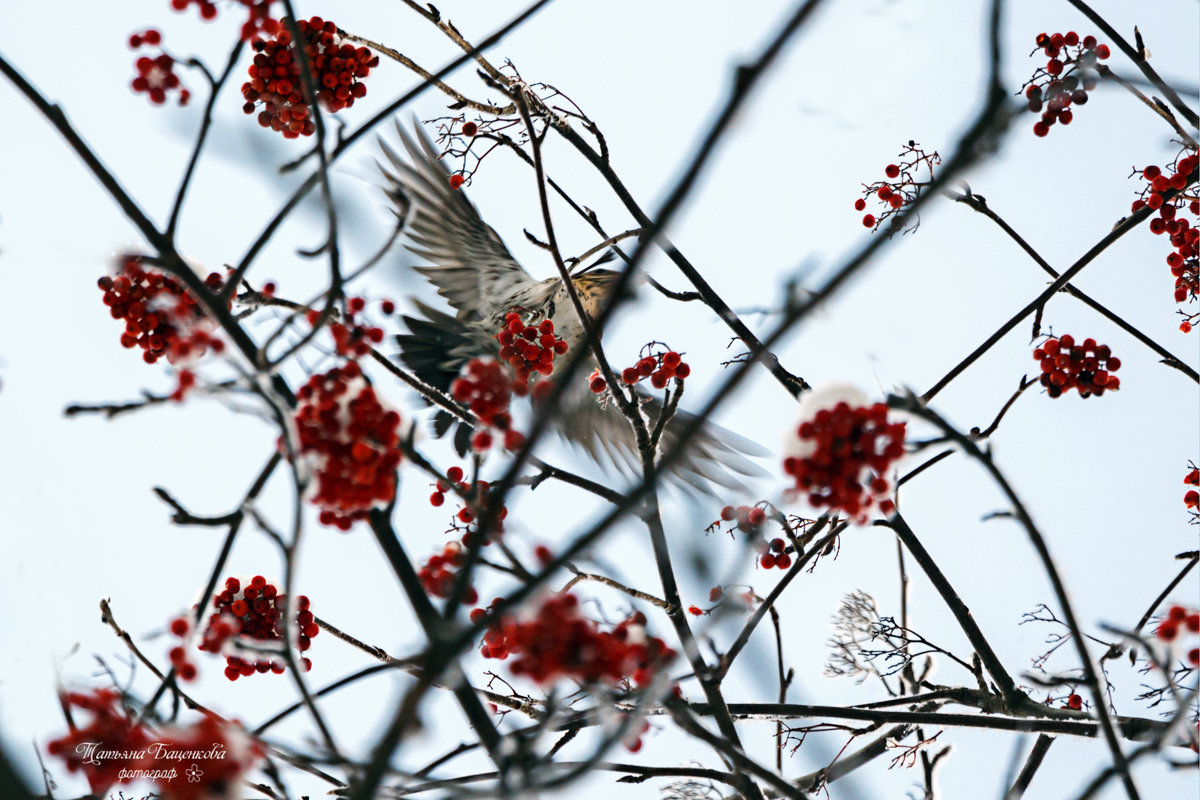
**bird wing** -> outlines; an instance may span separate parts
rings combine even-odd
[[[464,321],[416,300],[417,314],[404,314],[402,319],[409,332],[395,336],[400,348],[399,359],[424,382],[444,392],[449,392],[454,379],[459,375],[464,364],[474,357],[493,355],[497,348],[495,337],[479,323]],[[433,431],[439,439],[452,429],[455,449],[461,457],[466,454],[472,430],[470,426],[460,423],[457,418],[440,409],[434,416]]]
[[[685,443],[683,455],[666,471],[667,482],[700,494],[712,494],[716,485],[734,489],[744,489],[742,478],[761,475],[765,472],[746,456],[763,456],[767,452],[758,445],[710,422],[705,424]],[[613,402],[602,407],[584,381],[576,381],[578,388],[570,388],[563,396],[563,413],[559,414],[558,431],[563,437],[582,448],[597,464],[606,460],[624,474],[641,475],[641,470],[636,438],[629,422]],[[658,448],[659,457],[681,445],[679,433],[695,416],[678,409],[664,429]],[[637,396],[651,431],[662,409],[662,401],[658,398],[637,390]]]
[[[415,139],[397,123],[396,127],[409,160],[404,160],[381,139],[379,144],[395,171],[379,166],[390,185],[386,191],[401,219],[407,218],[408,250],[432,262],[433,266],[418,268],[458,312],[458,318],[467,321],[484,319],[514,292],[536,282],[514,259],[495,230],[483,222],[477,210],[461,190],[450,188],[450,174],[423,128],[414,121]]]

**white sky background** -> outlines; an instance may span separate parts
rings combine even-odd
[[[150,657],[165,662],[166,639],[147,640],[202,590],[224,529],[175,529],[150,487],[163,485],[197,514],[230,512],[271,452],[276,433],[260,419],[199,397],[116,419],[63,418],[67,404],[127,400],[174,387],[168,371],[124,350],[95,284],[117,253],[144,245],[58,134],[9,84],[0,82],[0,262],[5,288],[0,327],[0,642],[0,739],[33,779],[33,748],[63,731],[55,681],[90,686],[99,654],[125,679],[125,649],[97,619],[102,596]],[[852,206],[862,183],[876,180],[910,137],[946,156],[980,104],[985,3],[830,2],[759,88],[668,235],[735,309],[775,305],[789,277],[813,287],[868,236]],[[1180,566],[1171,556],[1197,545],[1182,503],[1184,465],[1199,454],[1195,385],[1087,308],[1062,294],[1048,304],[1045,325],[1108,343],[1123,362],[1121,392],[1085,401],[1026,392],[992,439],[997,458],[1046,535],[1084,625],[1131,625]],[[559,0],[489,53],[495,63],[510,57],[527,80],[553,83],[583,107],[606,134],[617,171],[648,212],[664,198],[727,92],[732,67],[755,54],[789,9],[786,3],[575,3]],[[946,199],[933,200],[916,235],[896,238],[849,289],[801,327],[778,352],[786,366],[811,382],[849,381],[875,397],[904,386],[922,392],[1046,285],[1045,275],[989,221]],[[160,27],[171,52],[198,55],[218,71],[242,11],[226,7],[215,24],[157,2],[38,4],[1,2],[0,52],[56,103],[152,218],[164,222],[204,104],[201,78],[184,74],[195,95],[191,106],[155,108],[127,88],[135,56],[124,44],[131,31]],[[1101,88],[1068,126],[1037,140],[1023,117],[996,156],[968,176],[971,186],[1058,269],[1068,267],[1126,213],[1138,187],[1130,168],[1172,159],[1168,128],[1121,90]],[[1022,531],[1010,520],[980,521],[1004,502],[979,468],[957,455],[906,487],[901,506],[1016,676],[1043,650],[1047,626],[1016,626],[1022,613],[1053,596]],[[180,249],[210,270],[236,262],[297,181],[271,172],[312,143],[283,141],[240,112],[241,66],[226,92],[181,224]],[[849,703],[882,699],[880,687],[821,678],[829,620],[843,594],[859,587],[876,595],[884,614],[898,614],[894,540],[882,529],[849,530],[838,557],[797,580],[781,602],[794,702]],[[421,642],[405,602],[367,530],[325,531],[312,520],[298,579],[318,615],[399,657]],[[723,504],[780,498],[779,442],[793,421],[793,402],[763,369],[719,416],[724,425],[771,448],[757,494],[668,503],[668,531],[687,602],[703,603],[713,582],[689,569],[694,552],[725,566],[740,548],[702,531]],[[1198,338],[1178,333],[1164,239],[1135,230],[1086,269],[1075,283],[1194,365]],[[624,365],[649,338],[669,341],[694,367],[684,404],[696,408],[720,379],[730,333],[703,308],[670,303],[646,288],[605,339],[611,361]],[[539,278],[554,270],[548,255],[525,243],[520,229],[542,232],[532,173],[504,154],[486,160],[467,192],[517,256]],[[1033,363],[1024,322],[937,398],[935,408],[961,427],[986,426]],[[1095,4],[1123,34],[1138,24],[1162,76],[1196,86],[1196,3]],[[438,69],[458,52],[400,3],[297,4],[301,16],[320,14]],[[366,140],[334,169],[346,264],[362,263],[391,228]],[[281,296],[303,300],[322,285],[327,263],[294,254],[323,240],[324,219],[311,202],[278,233],[249,276],[277,282]],[[939,775],[948,797],[997,797],[1016,742],[1011,735],[951,729],[941,737],[957,747]],[[1009,2],[1003,37],[1006,85],[1015,91],[1039,63],[1028,56],[1039,30],[1100,33],[1065,3]],[[547,484],[510,508],[513,534],[555,546],[603,510],[584,495]],[[408,679],[388,676],[350,688],[320,704],[348,753],[371,743]],[[293,699],[289,680],[260,676],[230,684],[212,659],[190,691],[215,710],[254,725]],[[1071,797],[1107,758],[1102,743],[1059,738],[1026,797]],[[425,476],[405,468],[396,524],[413,558],[423,560],[443,543],[448,510],[430,508]],[[551,138],[547,169],[614,232],[629,219],[578,156]],[[775,700],[773,641],[765,624],[727,684],[729,701]],[[649,592],[658,588],[644,532],[630,527],[607,539],[597,561]],[[400,749],[397,763],[416,768],[467,734],[456,705],[443,699],[425,711],[428,734]],[[932,589],[912,564],[914,628],[962,654],[970,650]],[[886,757],[832,787],[832,797],[902,797],[920,775],[888,773]],[[476,42],[519,11],[521,2],[444,2],[438,8]],[[357,287],[370,297],[434,296],[396,251]],[[369,96],[343,116],[352,128],[416,81],[386,60],[368,79]],[[719,767],[711,753],[661,730],[637,756],[613,751],[612,759],[668,765],[696,759]],[[326,634],[314,641],[310,686],[320,686],[369,662]],[[230,559],[228,573],[279,575],[276,549],[247,525]],[[1135,772],[1146,797],[1185,797],[1196,777],[1144,761]],[[792,777],[827,764],[846,738],[818,733],[784,767]],[[654,782],[630,788],[601,773],[570,797],[655,797]],[[583,252],[596,241],[561,204],[554,215],[565,253]],[[1112,669],[1123,714],[1154,715],[1131,701],[1143,679],[1123,661]],[[742,723],[743,739],[754,757],[772,764],[773,723]],[[283,523],[291,494],[279,473],[261,506]],[[757,570],[742,556],[739,577],[765,594],[782,573]],[[690,288],[663,257],[648,267],[668,287]],[[425,119],[441,114],[443,98],[430,90],[411,110]],[[418,408],[411,394],[383,378],[381,390],[411,414]],[[597,591],[609,619],[629,610],[623,596]],[[944,662],[934,680],[971,684],[971,677]],[[468,68],[454,82],[474,97],[486,93]],[[312,731],[300,715],[282,737],[302,742]],[[551,442],[548,460],[579,463],[576,453]],[[64,797],[85,789],[53,764]],[[724,647],[736,632],[736,619],[709,632]],[[1175,599],[1197,603],[1194,574]],[[154,685],[140,669],[134,690],[147,697]],[[506,591],[503,581],[484,580],[483,598]],[[448,467],[448,449],[429,442],[423,447]],[[775,320],[746,314],[753,329],[767,332]],[[444,776],[485,766],[466,757]],[[669,638],[668,621],[651,615],[653,631]],[[1114,54],[1112,68],[1131,76],[1135,68]],[[1065,647],[1050,668],[1074,667]],[[293,777],[293,791],[324,792]],[[498,663],[471,660],[475,676]]]

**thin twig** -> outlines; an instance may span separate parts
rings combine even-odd
[[[1166,365],[1182,372],[1194,381],[1200,382],[1200,375],[1183,360],[1175,356],[1140,330],[1070,283],[1066,283],[1061,289],[1097,312],[1156,353]],[[1000,216],[990,208],[984,198],[968,191],[951,195],[955,200],[966,205],[976,212],[984,215],[994,222],[1052,278],[1058,279],[1060,275],[1041,255]]]
[[[223,72],[217,80],[210,83],[210,94],[204,110],[196,140],[188,163],[176,194],[165,235],[170,240],[174,240],[178,222],[186,194],[210,129],[217,100],[240,56],[244,43],[240,38],[232,49]]]

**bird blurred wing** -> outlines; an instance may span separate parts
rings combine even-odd
[[[418,268],[458,312],[459,320],[485,320],[510,294],[535,282],[511,255],[497,233],[482,221],[478,212],[461,190],[450,188],[450,174],[420,123],[414,123],[415,139],[397,123],[397,130],[408,157],[407,162],[380,139],[380,146],[395,171],[379,166],[389,183],[386,192],[394,204],[397,215],[405,221],[410,251],[431,261],[433,266]]]
[[[744,488],[742,478],[760,476],[765,472],[746,456],[763,456],[767,452],[758,445],[712,423],[706,423],[684,444],[678,434],[695,416],[678,409],[664,429],[658,448],[658,458],[683,444],[685,450],[667,471],[666,480],[679,488],[703,494],[712,494],[717,486],[733,489]],[[559,416],[558,429],[562,436],[583,449],[597,464],[607,460],[621,472],[640,475],[641,471],[636,437],[629,422],[613,402],[602,408],[586,384],[579,382],[579,389],[569,389],[563,396],[564,412]],[[638,391],[643,413],[652,431],[662,409],[662,402],[657,398]]]
[[[402,319],[409,332],[395,336],[400,348],[399,359],[425,383],[449,394],[452,383],[470,358],[493,355],[497,349],[496,339],[478,323],[468,323],[435,309],[420,301],[415,301],[419,313],[402,315]],[[438,439],[453,429],[455,447],[460,456],[466,453],[472,429],[447,412],[440,410],[434,416],[433,429]]]

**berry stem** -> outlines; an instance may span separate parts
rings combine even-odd
[[[207,69],[201,68],[210,85],[209,97],[204,110],[196,140],[176,194],[167,226],[164,235],[169,241],[174,241],[179,218],[189,186],[210,130],[217,99],[239,58],[245,43],[239,39],[232,49],[225,67],[220,77],[214,81]]]
[[[811,560],[821,553],[848,527],[849,523],[841,522],[835,525],[831,531],[812,545],[804,554],[799,556],[788,571],[779,580],[766,597],[755,609],[730,647],[721,658],[719,663],[714,669],[714,680],[721,682],[736,660],[738,655],[748,642],[753,631],[770,610],[786,588],[805,568]],[[815,535],[821,528],[829,523],[829,516],[823,516],[810,528],[809,535]]]
[[[505,116],[513,113],[516,109],[514,104],[502,107],[473,100],[462,94],[397,50],[364,37],[353,34],[339,28],[338,33],[341,38],[361,44],[390,58],[399,63],[425,80],[442,92],[455,100],[458,108],[466,107],[495,116]]]
[[[643,600],[665,610],[670,609],[669,602],[655,596],[630,587],[602,574],[582,572],[573,564],[568,562],[563,566],[574,575],[559,591],[560,594],[566,593],[576,584],[585,580],[595,581],[616,589],[634,598]]]

